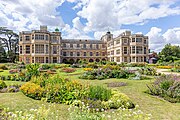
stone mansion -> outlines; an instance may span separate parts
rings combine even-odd
[[[111,61],[119,63],[126,62],[128,63],[133,62],[133,63],[140,62],[146,62],[148,59],[148,36],[144,36],[143,34],[131,34],[131,32],[130,31],[126,31],[121,34],[117,37],[113,38],[113,34],[109,32],[102,36],[100,40],[75,39],[65,39],[61,37],[61,33],[57,30],[54,32],[50,32],[47,30],[47,26],[40,26],[40,30],[24,31],[19,33],[19,60],[24,62],[25,63],[75,63],[79,61],[80,60],[82,60],[90,62]]]

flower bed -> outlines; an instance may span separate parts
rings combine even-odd
[[[156,78],[155,82],[149,85],[147,85],[148,89],[148,91],[145,91],[148,93],[152,95],[159,96],[170,102],[178,102],[179,104],[180,100],[180,76],[172,75],[164,75],[166,76],[161,76]]]
[[[62,68],[61,72],[62,70],[62,72],[71,73],[76,71],[76,69],[74,68]]]

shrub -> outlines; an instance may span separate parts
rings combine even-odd
[[[72,68],[63,68],[62,71],[67,73],[71,73],[76,71],[76,69]]]
[[[34,84],[36,83],[28,82],[26,83],[20,87],[20,90],[27,96],[31,98],[39,100],[43,97],[44,90],[41,86],[40,88],[40,85]]]
[[[129,108],[127,109],[131,108],[134,108],[135,106],[132,102],[128,96],[122,93],[116,92],[118,91],[113,91],[112,93],[112,97],[107,101],[103,103],[107,108],[111,108],[116,109],[120,107]]]
[[[4,81],[0,80],[0,89],[6,88],[7,86]]]
[[[7,65],[1,64],[0,64],[0,69],[5,70],[9,69],[5,66]]]
[[[155,76],[159,75],[156,70],[156,69],[149,67],[145,67],[141,68],[138,70],[140,74],[149,75]]]
[[[108,89],[101,86],[90,86],[88,93],[88,98],[93,99],[105,101],[109,100],[109,99],[111,96],[111,90]]]
[[[0,69],[0,72],[3,72],[3,69]]]
[[[163,76],[156,78],[155,82],[149,85],[147,85],[148,89],[146,92],[152,95],[160,96],[161,97],[171,102],[180,102],[180,77],[171,75],[166,75],[164,76]]]
[[[37,64],[28,64],[26,67],[27,71],[27,75],[28,74],[31,76],[38,76],[40,74],[39,70],[39,66],[41,65]]]
[[[88,62],[87,67],[92,68],[93,68],[97,69],[98,67],[99,66],[95,63],[89,63]]]

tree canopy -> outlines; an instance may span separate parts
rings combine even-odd
[[[18,44],[19,38],[18,34],[17,34],[11,30],[6,28],[7,27],[0,27],[0,43],[2,48],[3,46],[4,51],[5,49],[7,53],[7,57],[8,61],[13,62],[14,62],[16,57],[16,53],[18,52]]]
[[[173,45],[169,44],[166,44],[165,46],[159,54],[159,57],[160,61],[164,61],[167,62],[172,61],[172,63],[175,59],[176,60],[180,59],[180,46]]]

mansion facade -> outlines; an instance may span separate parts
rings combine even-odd
[[[126,31],[121,34],[117,37],[113,39],[113,35],[109,32],[102,36],[100,40],[75,39],[64,39],[61,37],[61,33],[57,29],[55,32],[51,32],[47,31],[47,26],[40,26],[40,30],[24,31],[19,33],[19,61],[22,61],[27,64],[30,63],[75,63],[79,61],[80,60],[91,62],[110,61],[120,63],[125,62],[129,63],[132,62],[136,63],[137,62],[146,62],[148,59],[148,37],[141,34],[131,34],[131,32],[130,31]]]

